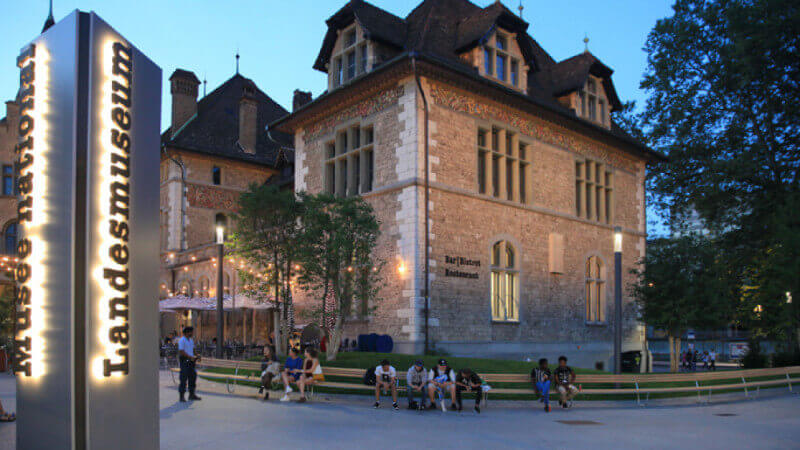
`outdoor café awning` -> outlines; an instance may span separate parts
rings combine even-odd
[[[212,311],[217,309],[217,302],[216,298],[187,297],[188,296],[175,296],[164,299],[159,302],[159,308],[160,312],[172,312],[184,310],[205,311]],[[223,300],[223,309],[229,311],[233,309],[244,309],[267,310],[274,309],[270,303],[260,303],[255,301],[244,295],[236,295],[235,298],[227,294]]]

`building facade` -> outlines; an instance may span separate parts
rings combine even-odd
[[[249,79],[237,74],[198,101],[199,81],[193,72],[177,69],[170,78],[170,91],[172,99],[171,125],[162,135],[161,161],[160,234],[161,259],[160,298],[182,296],[196,298],[217,298],[217,259],[216,228],[220,226],[230,229],[240,194],[254,184],[275,183],[291,188],[292,166],[291,137],[286,134],[266,131],[266,124],[289,113],[272,100]],[[226,313],[225,335],[240,342],[265,341],[268,327],[272,322],[271,311],[238,310],[233,313]],[[199,339],[208,340],[216,335],[216,312],[188,312],[183,315],[162,315],[162,334],[177,330],[189,322],[197,327]],[[237,264],[227,258],[223,266],[223,293],[236,299],[238,292]]]
[[[555,356],[564,353],[579,365],[609,364],[613,339],[613,228],[623,228],[623,285],[633,281],[628,272],[645,253],[645,178],[647,163],[658,156],[615,126],[611,113],[622,107],[611,79],[612,71],[588,51],[557,63],[527,32],[528,24],[497,2],[483,9],[465,0],[426,0],[403,19],[367,3],[355,0],[348,3],[327,21],[328,30],[313,68],[328,74],[328,91],[269,127],[295,135],[295,190],[361,196],[374,207],[383,232],[376,252],[387,264],[384,275],[387,282],[372,313],[351,318],[346,337],[366,333],[391,334],[397,352],[420,353],[425,345],[459,355]],[[644,333],[631,298],[624,292],[624,349],[642,349]]]
[[[2,242],[0,246],[0,286],[4,289],[13,285],[13,273],[11,269],[16,262],[18,229],[17,220],[17,192],[16,181],[17,177],[15,148],[17,144],[19,135],[18,129],[20,105],[16,100],[6,101],[6,115],[0,121],[0,167],[2,171],[2,184],[0,194],[0,229],[2,235]]]

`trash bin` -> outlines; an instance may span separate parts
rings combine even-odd
[[[623,352],[621,356],[621,368],[622,372],[631,373],[639,373],[641,365],[642,358],[641,357],[641,351],[633,351]]]

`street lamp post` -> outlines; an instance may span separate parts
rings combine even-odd
[[[614,250],[615,272],[615,280],[614,284],[615,288],[614,327],[614,374],[621,374],[622,320],[622,241],[623,237],[621,227],[615,227],[614,232]]]
[[[223,274],[224,252],[224,227],[218,225],[216,229],[217,253],[217,334],[217,343],[215,351],[218,359],[223,357],[224,322],[223,297],[224,299]]]

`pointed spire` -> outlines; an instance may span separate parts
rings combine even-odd
[[[207,83],[206,75],[204,72],[203,87],[203,97],[207,96],[206,95]]]
[[[521,20],[523,17],[523,13],[524,7],[522,3],[522,0],[520,0],[518,8],[519,12],[519,16]]]
[[[55,23],[53,15],[53,4],[52,0],[50,0],[49,5],[49,14],[45,22],[42,31],[43,34],[46,31],[55,24]]]
[[[239,72],[239,64],[240,56],[238,48],[237,47],[237,52],[235,56],[236,60],[236,73],[238,76]]]
[[[585,47],[585,53],[589,53],[588,44],[590,40],[588,37],[588,34],[585,34],[585,36],[583,40]]]

